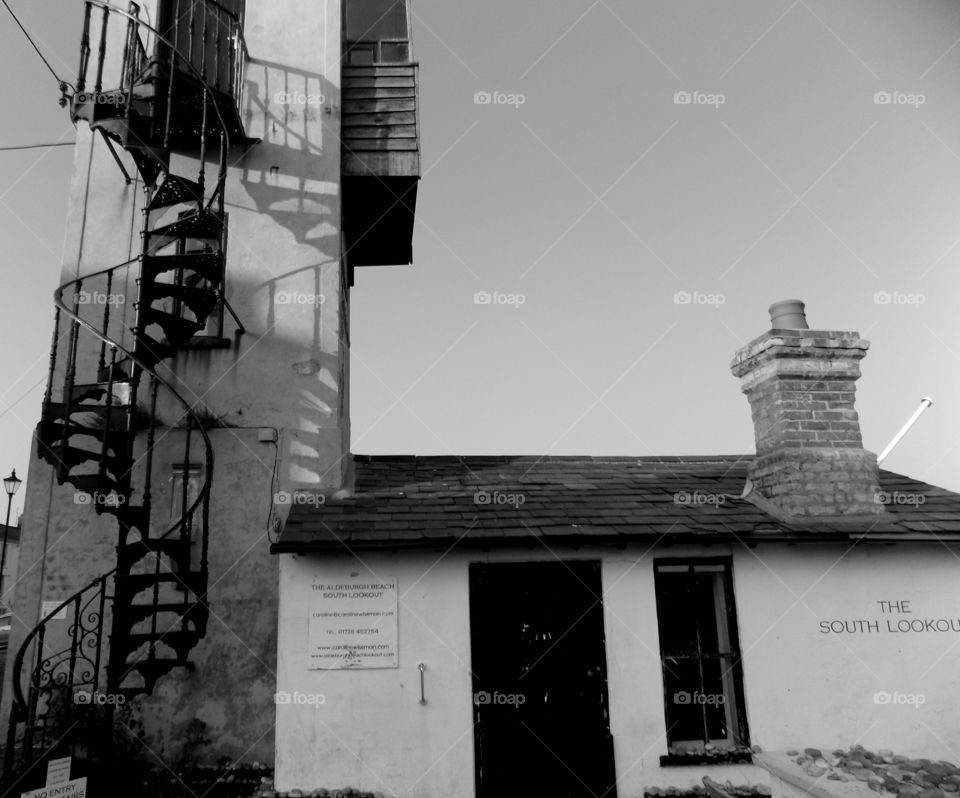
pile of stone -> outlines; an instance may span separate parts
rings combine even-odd
[[[154,773],[136,786],[125,782],[116,794],[126,794],[167,798],[195,798],[199,796],[206,798],[248,798],[259,793],[264,784],[270,782],[274,770],[269,766],[260,762],[246,763],[234,763],[224,759],[218,764],[200,764],[179,770],[175,775],[167,771]],[[118,786],[116,782],[110,781],[110,787]]]
[[[673,786],[667,787],[648,787],[644,789],[644,798],[701,798],[707,795],[706,788],[700,784],[689,788],[681,789]],[[768,798],[771,794],[771,788],[764,784],[748,785],[750,784],[734,785],[728,781],[721,785],[722,789],[733,798]]]
[[[287,792],[277,792],[274,788],[272,779],[264,778],[260,789],[255,794],[255,798],[384,798],[384,794],[380,792],[365,792],[354,788],[330,789],[322,788],[311,791],[306,791],[297,789]]]
[[[873,791],[893,793],[900,798],[949,798],[950,794],[960,792],[960,767],[948,762],[925,759],[914,759],[883,749],[873,752],[855,744],[849,750],[837,749],[829,751],[813,748],[805,748],[802,753],[794,749],[786,752],[805,773],[812,777],[844,782],[855,781],[863,782]]]

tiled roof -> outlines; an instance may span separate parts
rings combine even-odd
[[[464,456],[355,456],[355,495],[342,499],[326,497],[323,504],[295,502],[279,539],[272,547],[274,553],[309,550],[461,545],[488,546],[533,543],[536,539],[575,543],[680,542],[691,540],[849,540],[865,536],[880,539],[960,539],[960,495],[881,469],[881,487],[888,497],[886,516],[816,522],[805,520],[785,521],[742,497],[751,456],[667,457],[646,458],[604,457]]]

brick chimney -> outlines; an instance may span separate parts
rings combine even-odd
[[[882,514],[885,507],[874,498],[879,490],[877,457],[863,448],[858,415],[854,406],[855,382],[860,376],[859,363],[870,345],[855,332],[809,330],[802,301],[790,300],[773,304],[770,309],[772,329],[738,350],[731,364],[732,373],[741,379],[741,388],[750,401],[755,431],[756,455],[747,472],[755,495],[785,516],[831,518]]]

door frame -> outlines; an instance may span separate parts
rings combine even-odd
[[[565,573],[584,584],[599,604],[599,639],[590,644],[599,646],[602,675],[600,686],[602,711],[605,717],[603,739],[597,743],[607,761],[608,785],[596,798],[617,798],[616,760],[611,731],[611,716],[609,694],[609,672],[607,662],[606,633],[606,618],[604,610],[603,577],[603,560],[597,557],[569,559],[548,559],[485,561],[470,562],[468,568],[468,592],[471,648],[471,703],[474,726],[474,781],[476,798],[492,798],[492,786],[484,786],[482,775],[483,753],[482,727],[480,721],[480,707],[475,699],[477,691],[483,689],[483,683],[478,681],[475,670],[478,626],[476,619],[481,607],[480,579],[487,573],[515,569],[518,573],[524,568]],[[550,578],[540,575],[539,579]]]

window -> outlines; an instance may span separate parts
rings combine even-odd
[[[183,463],[172,466],[172,474],[170,478],[171,488],[171,511],[170,518],[172,522],[182,518],[184,508],[183,489],[185,481],[187,486],[186,509],[190,508],[198,498],[204,481],[204,467],[199,464],[189,464],[185,476]],[[195,528],[199,526],[200,517],[198,512],[193,518]]]
[[[406,0],[344,0],[344,46],[346,63],[352,65],[366,65],[380,63],[406,63],[410,61],[409,47],[408,18]]]
[[[725,749],[749,745],[743,701],[741,664],[729,559],[664,560],[655,561],[655,586],[665,697],[665,709],[668,743],[671,754],[703,751],[708,744]]]

